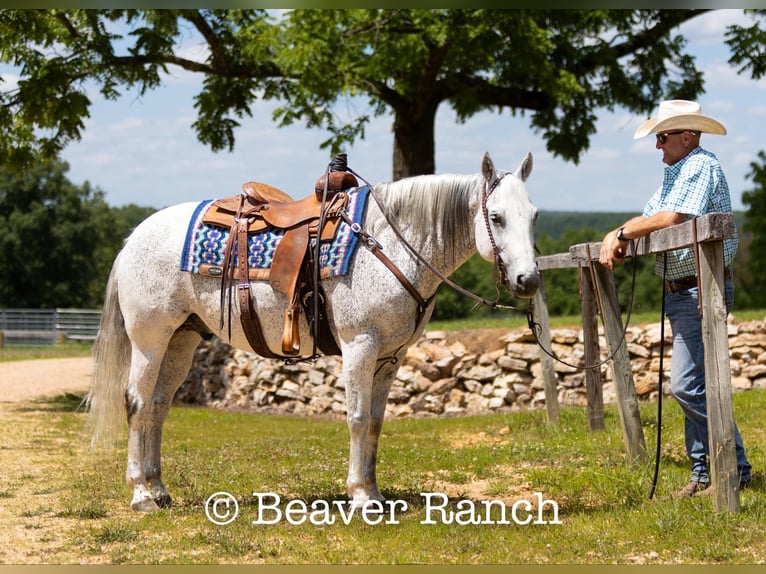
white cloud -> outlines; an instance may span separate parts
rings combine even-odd
[[[3,80],[0,83],[0,91],[5,92],[10,92],[18,89],[18,85],[19,77],[17,74],[8,73],[4,74],[0,74],[0,80]]]
[[[690,20],[679,27],[679,33],[685,36],[693,37],[695,43],[703,45],[709,45],[718,46],[722,44],[727,28],[732,25],[748,25],[752,22],[749,17],[745,15],[742,9],[715,9]]]
[[[745,166],[748,168],[747,170],[749,173],[749,167],[752,162],[756,161],[756,154],[751,152],[750,153],[744,152],[735,154],[734,158],[734,165],[741,166]]]

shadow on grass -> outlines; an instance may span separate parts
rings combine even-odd
[[[17,412],[47,411],[48,412],[80,412],[85,413],[87,410],[85,404],[86,393],[74,393],[68,392],[63,394],[36,399],[26,404],[20,405],[14,409]]]

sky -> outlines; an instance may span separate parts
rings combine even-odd
[[[127,92],[118,101],[106,101],[95,91],[90,95],[93,103],[82,140],[68,145],[61,157],[70,164],[69,179],[79,185],[86,181],[104,192],[106,201],[115,207],[131,203],[159,208],[178,203],[239,194],[243,182],[260,181],[274,185],[297,199],[308,195],[331,159],[328,151],[318,147],[327,137],[326,132],[298,125],[279,129],[271,120],[272,103],[259,101],[252,107],[253,118],[244,120],[237,132],[234,152],[214,152],[198,141],[192,127],[196,115],[192,102],[203,78],[173,67],[164,86],[145,95]],[[555,157],[546,151],[544,138],[530,127],[528,117],[486,111],[459,125],[447,104],[442,106],[436,119],[436,173],[479,173],[482,154],[488,150],[498,169],[515,170],[528,151],[534,156],[534,167],[526,186],[532,202],[541,210],[638,212],[661,182],[663,165],[653,137],[633,140],[633,131],[646,119],[620,109],[598,111],[597,131],[578,165]],[[747,22],[747,18],[738,10],[719,10],[696,18],[678,30],[690,41],[686,49],[697,58],[698,68],[704,71],[706,93],[699,97],[703,113],[720,121],[728,128],[728,136],[703,135],[702,145],[717,155],[728,178],[734,210],[743,210],[742,192],[755,187],[746,177],[759,151],[766,148],[763,135],[766,122],[766,80],[755,82],[746,75],[741,76],[727,63],[728,49],[723,42],[726,25]],[[371,183],[392,180],[392,115],[374,118],[366,130],[366,138],[344,150],[354,171]],[[200,59],[205,56],[200,42],[190,37],[181,45],[186,55]]]

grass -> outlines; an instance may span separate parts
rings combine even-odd
[[[617,410],[607,406],[604,432],[589,433],[585,409],[563,408],[559,426],[548,425],[544,411],[459,418],[386,421],[380,444],[377,480],[386,499],[406,502],[407,512],[395,514],[395,522],[372,525],[358,519],[346,524],[252,524],[260,511],[253,492],[275,492],[282,498],[281,512],[290,500],[343,502],[349,436],[344,422],[247,414],[188,407],[174,407],[164,431],[163,478],[175,500],[173,508],[144,516],[129,510],[130,493],[124,483],[125,444],[113,452],[91,451],[86,446],[80,396],[70,394],[35,403],[0,406],[5,431],[0,450],[0,527],[9,543],[0,548],[0,562],[12,563],[219,564],[261,563],[270,564],[746,564],[766,562],[766,431],[761,423],[766,403],[766,391],[734,394],[735,414],[755,470],[753,488],[742,492],[739,514],[715,514],[710,498],[675,500],[669,496],[689,479],[680,411],[672,400],[663,409],[663,444],[657,496],[649,501],[653,465],[636,467],[626,462]],[[423,524],[428,512],[422,493],[446,493],[455,512],[463,500],[535,501],[535,492],[556,503],[561,524]],[[240,506],[240,518],[227,526],[217,527],[205,517],[205,502],[214,491],[232,492]],[[90,355],[89,345],[0,349],[0,361]],[[432,323],[429,330],[526,326],[524,318]],[[640,404],[647,451],[653,454],[657,421],[655,404]],[[763,310],[736,313],[737,320],[763,319]],[[552,318],[553,326],[579,325],[579,317]],[[632,324],[657,321],[656,316],[634,315]],[[550,505],[543,517],[548,523],[555,516]]]
[[[91,355],[92,344],[88,343],[76,342],[72,341],[63,343],[48,345],[7,345],[0,348],[0,362],[40,359],[61,358],[87,357]]]
[[[347,526],[337,517],[336,524],[253,524],[260,512],[254,492],[279,494],[283,513],[287,501],[345,501],[344,484],[347,467],[348,433],[344,422],[226,412],[190,407],[175,407],[168,418],[163,445],[163,478],[175,500],[173,508],[144,516],[128,510],[130,494],[124,483],[124,444],[114,452],[88,451],[81,435],[84,416],[71,397],[36,404],[36,410],[16,408],[4,413],[12,430],[0,454],[3,501],[17,505],[15,522],[28,522],[36,540],[56,537],[56,546],[27,554],[47,562],[174,563],[363,564],[533,564],[679,563],[742,564],[766,561],[766,450],[766,432],[761,422],[766,403],[766,391],[751,391],[734,395],[735,411],[755,472],[754,487],[742,493],[739,514],[716,514],[709,498],[676,500],[668,496],[688,480],[680,410],[670,400],[663,410],[663,446],[657,496],[649,501],[653,465],[634,467],[625,461],[618,413],[607,406],[604,431],[589,433],[585,409],[563,408],[560,425],[549,426],[542,411],[443,419],[387,420],[380,443],[377,480],[386,499],[406,502],[408,511],[375,526],[356,518]],[[425,524],[427,509],[423,492],[448,494],[452,511],[461,510],[460,500],[527,500],[536,504],[535,492],[556,503],[561,524],[446,524],[432,511],[436,524]],[[216,491],[229,491],[239,503],[240,517],[227,526],[216,526],[205,518],[205,500]],[[648,451],[654,452],[656,405],[642,402],[641,410]],[[28,449],[38,463],[26,469],[9,463]],[[554,519],[552,503],[543,515],[544,523]],[[520,518],[539,515],[520,507]]]

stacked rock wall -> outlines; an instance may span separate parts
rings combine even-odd
[[[470,353],[460,341],[450,343],[444,332],[428,332],[411,348],[399,369],[388,399],[387,417],[432,417],[509,412],[545,406],[540,351],[528,329],[508,330],[500,340],[501,349],[484,353]],[[179,401],[206,405],[215,408],[244,410],[255,412],[337,417],[345,417],[345,391],[340,377],[341,361],[339,357],[323,357],[311,362],[286,363],[279,360],[264,359],[254,354],[235,349],[218,338],[201,344],[196,352],[192,369],[176,396]],[[738,391],[766,387],[766,326],[763,321],[730,322],[728,327],[733,390]],[[626,339],[637,393],[640,398],[652,400],[657,397],[660,357],[660,327],[660,323],[628,328]],[[586,405],[584,372],[555,361],[560,405]],[[583,358],[582,332],[575,329],[552,329],[552,351],[568,363],[579,364]],[[604,403],[611,404],[615,402],[611,367],[601,366]],[[665,337],[664,392],[668,395],[671,352],[670,328],[666,325]],[[602,336],[600,348],[607,349]]]

